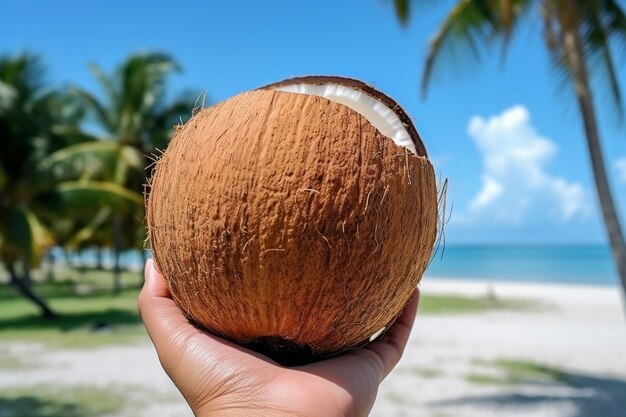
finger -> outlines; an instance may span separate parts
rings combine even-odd
[[[156,269],[153,261],[149,260],[146,264],[145,273],[145,282],[138,299],[138,305],[139,311],[145,326],[150,336],[155,344],[164,341],[168,344],[181,337],[181,333],[187,333],[191,334],[199,331],[189,321],[173,300],[166,282],[161,274]]]
[[[173,300],[166,282],[162,275],[158,272],[152,259],[148,259],[144,269],[144,284],[138,299],[138,308],[142,318],[151,319],[156,313],[155,309],[164,305],[171,305],[176,306]]]
[[[166,282],[162,275],[159,273],[157,269],[153,259],[148,259],[145,266],[144,271],[145,278],[144,285],[143,289],[147,290],[152,296],[156,297],[160,297],[171,298],[170,292]],[[156,276],[154,275],[156,272]]]
[[[402,356],[410,335],[415,319],[418,307],[419,299],[419,291],[417,288],[412,297],[401,315],[384,335],[380,339],[363,348],[376,354],[380,360],[382,380],[389,374],[399,361]]]

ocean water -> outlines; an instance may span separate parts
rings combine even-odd
[[[618,283],[618,276],[612,260],[610,249],[605,246],[509,246],[503,245],[495,246],[469,246],[447,245],[439,249],[424,276],[435,278],[440,277],[464,279],[490,279],[508,281],[533,281],[559,283],[575,283],[613,285]]]
[[[614,285],[618,283],[618,279],[609,248],[605,246],[520,246],[509,245],[477,246],[471,245],[465,246],[448,244],[440,247],[425,274],[429,278],[442,277],[460,279],[488,279],[508,281],[532,281],[562,283],[577,283],[607,285]],[[138,270],[144,261],[139,251],[127,251],[122,254],[121,261],[123,266]],[[72,256],[74,263],[93,266],[96,262],[95,251],[87,250]],[[111,267],[113,263],[112,253],[104,250],[103,259],[104,267]],[[58,248],[53,252],[58,260],[62,260],[62,252]]]
[[[86,249],[79,252],[73,252],[69,254],[69,261],[75,266],[95,267],[97,263],[97,252],[93,249]],[[143,261],[142,253],[138,250],[128,250],[122,252],[120,256],[120,263],[123,268],[138,269],[142,267]],[[112,251],[104,248],[101,252],[102,263],[104,268],[112,268],[114,263],[114,257]],[[58,247],[51,248],[51,254],[55,262],[62,263],[66,261],[62,248]],[[147,256],[151,257],[150,251],[147,251]]]

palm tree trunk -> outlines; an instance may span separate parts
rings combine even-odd
[[[122,247],[122,218],[119,216],[115,216],[113,220],[113,251],[114,257],[113,280],[113,293],[116,294],[120,293],[122,288],[121,281],[121,274],[120,259]]]
[[[15,269],[15,265],[11,263],[6,264],[6,265],[10,278],[10,284],[16,287],[22,295],[34,303],[40,308],[43,318],[57,318],[58,316],[51,310],[43,299],[33,291],[29,282],[22,277],[18,276]]]
[[[25,261],[23,263],[23,267],[22,280],[29,288],[32,287],[32,278],[29,263]]]
[[[53,250],[48,250],[45,257],[47,264],[46,280],[49,282],[54,282],[55,280],[55,257],[52,251]]]
[[[600,205],[613,256],[624,292],[626,296],[626,246],[619,218],[612,195],[607,177],[596,119],[592,95],[589,82],[589,74],[580,36],[577,30],[563,31],[563,43],[567,61],[573,73],[578,104],[583,119],[588,149],[596,187],[597,195]]]
[[[63,257],[65,265],[65,266],[67,269],[71,269],[72,267],[70,256],[68,249],[65,247],[63,247]]]
[[[102,248],[101,246],[97,246],[96,249],[96,269],[101,270],[103,269],[103,257]]]

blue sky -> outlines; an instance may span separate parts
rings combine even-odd
[[[540,38],[541,26],[538,18],[525,23],[514,39],[506,61],[501,60],[500,48],[494,48],[478,66],[467,60],[448,61],[433,82],[427,100],[422,100],[418,92],[419,77],[429,38],[452,1],[442,1],[414,10],[411,24],[404,29],[398,24],[389,0],[317,1],[313,2],[275,1],[208,2],[204,1],[109,1],[105,2],[0,0],[0,53],[17,53],[25,50],[41,53],[49,69],[49,80],[56,84],[73,83],[91,89],[97,88],[86,64],[96,62],[108,71],[132,52],[151,50],[167,51],[179,61],[184,71],[172,77],[172,90],[207,91],[212,102],[222,100],[242,91],[294,75],[333,74],[361,78],[394,97],[411,114],[425,142],[438,174],[449,181],[448,206],[454,206],[446,231],[447,243],[594,243],[606,241],[599,218],[581,123],[572,94],[559,86]],[[609,173],[624,218],[626,211],[626,127],[618,127],[605,95],[598,91],[596,101]],[[626,90],[626,53],[617,62],[622,86]]]

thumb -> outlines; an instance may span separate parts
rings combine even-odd
[[[138,309],[147,331],[155,347],[162,365],[168,374],[180,352],[190,338],[201,331],[191,324],[173,300],[164,278],[156,269],[152,260],[147,260],[145,270],[145,282],[138,299]]]

